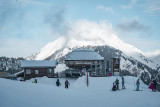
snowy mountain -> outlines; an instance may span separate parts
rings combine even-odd
[[[144,56],[142,52],[140,50],[133,46],[124,42],[116,36],[113,30],[112,31],[112,26],[102,22],[98,23],[94,22],[89,22],[85,20],[78,21],[74,26],[73,25],[70,29],[65,35],[60,37],[56,40],[52,42],[49,43],[36,53],[28,57],[27,59],[34,60],[43,60],[47,59],[49,60],[56,59],[60,61],[58,62],[63,62],[66,55],[74,49],[81,48],[91,48],[98,52],[103,57],[107,60],[117,56],[121,58],[121,67],[122,73],[126,73],[129,75],[133,75],[141,77],[143,81],[147,84],[153,79],[158,72],[158,69],[160,73],[159,65],[148,58]],[[160,81],[160,75],[159,77],[158,75],[159,79]]]
[[[153,61],[160,66],[160,50],[156,50],[152,52],[149,52],[145,53],[145,56],[152,60]]]
[[[160,54],[159,54],[155,56],[153,56],[147,57],[152,60],[157,64],[160,66]]]
[[[45,59],[52,55],[54,53],[56,53],[60,51],[63,51],[62,56],[68,53],[69,50],[67,49],[71,49],[79,47],[88,46],[110,46],[120,50],[124,53],[129,56],[132,55],[132,56],[136,53],[142,53],[140,50],[133,46],[124,42],[117,37],[112,29],[112,26],[106,23],[102,22],[97,23],[95,22],[90,22],[86,20],[80,20],[82,21],[77,21],[76,24],[74,24],[66,34],[60,37],[56,40],[47,44],[47,45],[43,47],[40,51],[33,55],[29,57],[29,59],[33,59],[40,60]],[[56,55],[57,58],[60,56]],[[136,55],[135,57],[137,57]]]
[[[141,91],[134,91],[136,88],[135,83],[138,77],[126,76],[124,78],[125,82],[125,87],[127,88],[122,90],[121,79],[121,77],[100,77],[102,78],[94,77],[90,77],[89,80],[89,86],[87,89],[86,83],[86,79],[85,77],[81,77],[77,79],[68,79],[69,83],[70,83],[69,88],[70,89],[65,89],[64,86],[65,78],[60,78],[61,85],[58,88],[56,85],[56,78],[46,78],[48,77],[36,78],[38,82],[39,83],[31,83],[35,80],[34,79],[28,80],[24,82],[16,81],[0,78],[0,82],[1,86],[0,91],[0,96],[1,94],[0,101],[1,107],[54,107],[89,107],[160,107],[160,103],[159,101],[160,97],[160,93],[158,92],[152,92],[150,88],[149,90],[147,85],[145,85],[141,80],[140,83],[140,90],[143,90]],[[117,79],[121,80],[119,81],[121,86],[119,86],[121,90],[115,91],[111,91],[113,82]]]

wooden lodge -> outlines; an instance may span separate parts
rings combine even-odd
[[[70,68],[67,70],[66,71],[66,76],[69,77],[76,77],[80,76],[84,74],[84,72],[88,71],[90,74],[90,76],[98,76],[102,75],[102,66],[104,58],[92,49],[75,49],[67,55],[65,60],[65,64]]]
[[[120,59],[118,58],[113,58],[104,60],[104,58],[99,54],[92,49],[75,49],[67,55],[65,59],[65,64],[70,68],[66,70],[66,77],[78,77],[83,75],[85,71],[89,72],[89,75],[92,76],[106,76],[119,75],[120,69]]]
[[[50,78],[53,78],[54,76],[54,69],[56,68],[57,62],[58,61],[52,60],[42,60],[44,61],[40,60],[26,60],[22,62],[21,66],[24,70],[24,77],[25,81],[27,79],[38,77],[46,76]]]

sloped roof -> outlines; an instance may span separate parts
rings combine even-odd
[[[92,49],[75,49],[67,55],[65,60],[103,60],[104,58],[99,54]]]
[[[21,67],[34,67],[32,68],[37,67],[41,68],[44,67],[56,67],[57,63],[57,61],[55,60],[25,60],[21,63]]]

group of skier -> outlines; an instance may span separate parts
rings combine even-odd
[[[150,83],[149,88],[153,90],[151,91],[156,91],[156,88],[158,84],[157,83],[156,79],[155,79]],[[117,78],[113,83],[112,91],[120,90],[119,89],[119,81]],[[138,78],[136,82],[136,91],[140,91],[142,90],[139,90],[140,84],[140,79]],[[123,76],[122,79],[122,89],[126,89],[125,85],[124,84],[125,82]],[[69,84],[70,85],[67,79],[66,78],[65,84],[65,88],[69,89],[68,88]],[[59,79],[57,79],[56,84],[58,86],[62,85],[61,84]],[[35,79],[33,83],[37,83],[37,79]]]
[[[67,79],[66,78],[65,84],[65,88],[69,89],[68,88],[69,84],[70,85]],[[60,79],[57,79],[56,84],[58,86],[62,85],[61,84],[59,80]]]
[[[65,84],[65,88],[69,89],[68,88],[69,84],[70,85],[67,79],[66,78]],[[58,86],[62,85],[61,84],[59,80],[60,79],[57,79],[56,84]],[[36,79],[31,83],[37,83],[37,79]]]
[[[119,90],[119,80],[117,78],[113,83],[112,91],[114,91]],[[122,79],[122,89],[125,89],[124,80],[123,76]]]
[[[158,85],[156,80],[155,79],[150,83],[149,88],[153,90],[151,91],[156,91],[156,89],[157,85]],[[112,91],[114,91],[119,90],[119,81],[117,78],[113,83]],[[139,89],[140,85],[140,79],[138,78],[136,82],[136,91],[142,91]],[[125,82],[124,83],[124,79],[122,76],[122,89],[126,89],[124,84]]]

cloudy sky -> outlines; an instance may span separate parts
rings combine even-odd
[[[112,26],[112,30],[114,31],[117,36],[125,42],[133,45],[145,53],[156,52],[160,52],[160,0],[83,0],[85,1],[77,0],[0,0],[0,56],[17,57],[26,57],[36,52],[48,43],[54,41],[62,35],[65,35],[73,24],[80,20],[86,20],[90,22],[94,22],[97,23],[102,21],[108,23]]]

